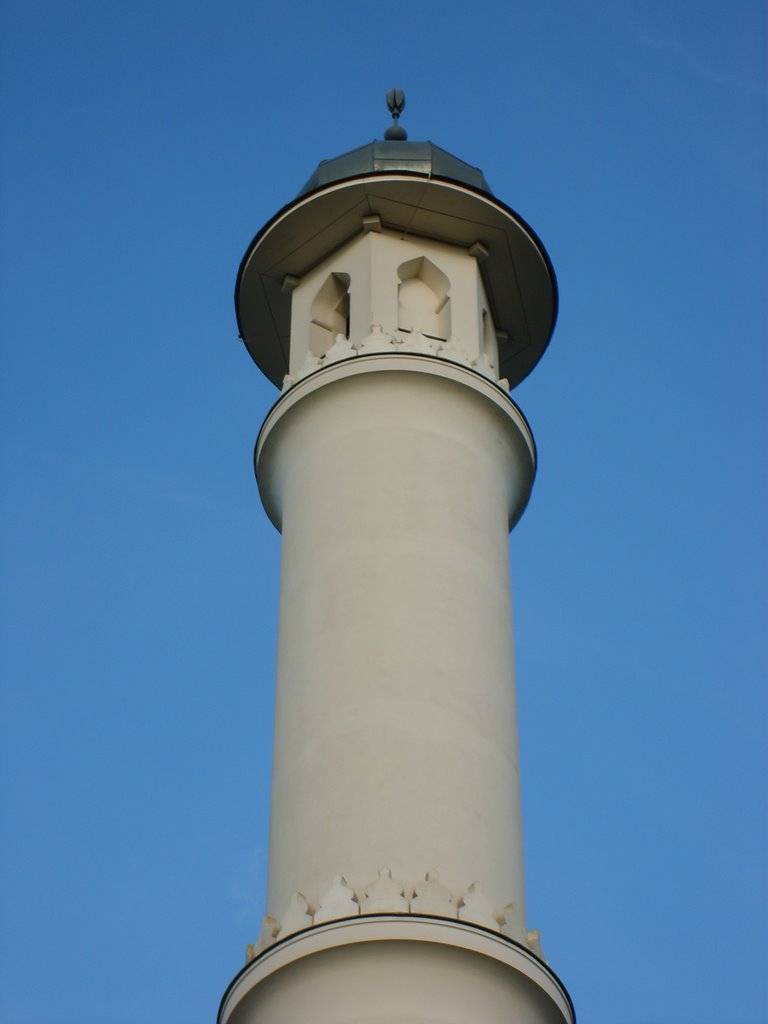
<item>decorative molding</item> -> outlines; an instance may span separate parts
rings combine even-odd
[[[474,361],[473,365],[476,370],[484,375],[494,381],[498,379],[496,371],[493,365],[490,361],[485,353],[481,353]]]
[[[462,898],[458,910],[459,919],[480,925],[498,931],[500,930],[499,922],[495,918],[491,904],[484,895],[477,882],[473,882]]]
[[[379,878],[365,889],[361,905],[362,913],[368,914],[394,912],[409,912],[409,901],[405,898],[403,886],[392,881],[390,869],[385,867],[379,870]]]
[[[418,329],[411,332],[399,331],[395,339],[401,343],[403,351],[409,351],[433,356],[437,354],[440,341],[425,335]]]
[[[453,336],[448,341],[444,342],[439,350],[438,355],[450,360],[472,368],[472,358],[461,341]]]
[[[364,233],[369,233],[372,231],[377,233],[381,233],[383,229],[382,222],[380,216],[376,214],[373,214],[362,217],[362,225]]]
[[[467,250],[468,254],[476,259],[478,263],[483,262],[489,257],[489,249],[481,241],[475,241]]]
[[[329,365],[340,360],[353,357],[357,355],[357,351],[351,343],[349,339],[342,334],[338,333],[332,346],[325,354],[323,358],[323,365]]]
[[[305,357],[304,362],[296,375],[296,382],[311,374],[321,366],[321,357],[319,357],[309,350]]]
[[[526,937],[526,943],[528,947],[533,953],[546,962],[542,951],[540,931],[537,929],[527,930]]]
[[[378,878],[361,891],[356,892],[342,875],[335,876],[328,890],[321,898],[313,915],[307,898],[300,891],[293,894],[288,908],[280,920],[267,915],[263,920],[259,941],[246,947],[247,964],[277,940],[309,927],[352,917],[388,913],[406,913],[460,920],[499,932],[527,947],[543,961],[539,930],[527,930],[517,919],[515,903],[507,903],[498,915],[476,881],[459,897],[440,881],[437,871],[431,869],[412,890],[409,885],[393,880],[389,868],[383,866],[378,873]]]
[[[437,872],[428,872],[424,881],[417,885],[410,903],[410,912],[417,914],[433,915],[452,918],[457,918],[457,908],[454,898],[449,889],[440,882]]]
[[[353,890],[349,886],[343,876],[337,875],[334,879],[330,889],[320,900],[320,904],[314,915],[314,924],[318,924],[333,920],[360,914],[360,906]]]
[[[410,352],[444,359],[469,367],[509,390],[509,380],[498,378],[496,369],[485,353],[473,357],[460,339],[452,337],[444,341],[425,335],[419,330],[411,332],[399,330],[389,333],[379,324],[373,324],[369,334],[359,342],[353,342],[342,334],[337,333],[333,344],[323,356],[318,356],[311,351],[307,352],[303,364],[295,374],[286,374],[283,379],[281,394],[286,393],[294,384],[322,368],[355,356],[391,352]]]
[[[504,907],[500,916],[502,920],[501,928],[501,932],[514,940],[527,946],[528,940],[528,934],[525,930],[524,926],[520,924],[517,917],[516,908],[515,903],[509,903]]]
[[[378,324],[372,324],[370,332],[362,341],[355,346],[359,354],[365,354],[390,351],[395,340],[392,336],[384,331],[382,325]]]
[[[263,918],[259,944],[262,948],[270,945],[280,929],[280,922],[274,917],[268,915]]]
[[[312,925],[313,919],[309,912],[308,902],[305,896],[299,892],[295,892],[292,896],[288,909],[280,920],[278,938],[284,938],[289,935]]]

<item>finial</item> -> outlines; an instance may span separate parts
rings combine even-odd
[[[386,95],[386,102],[393,119],[393,124],[386,130],[384,138],[388,141],[403,141],[407,140],[407,133],[399,124],[399,118],[405,106],[405,95],[403,91],[399,89],[390,89]]]

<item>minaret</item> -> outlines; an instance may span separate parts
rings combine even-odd
[[[254,238],[240,266],[235,295],[240,336],[260,369],[282,390],[259,433],[255,454],[256,477],[266,513],[283,536],[267,912],[260,941],[223,997],[218,1024],[560,1024],[574,1020],[570,998],[541,955],[537,933],[528,930],[525,913],[508,534],[525,509],[536,472],[536,450],[530,427],[507,392],[533,369],[548,343],[556,320],[556,281],[546,251],[526,222],[492,194],[481,172],[429,142],[409,142],[399,122],[405,97],[396,89],[387,96],[394,123],[380,140],[320,164],[298,197],[276,214]]]

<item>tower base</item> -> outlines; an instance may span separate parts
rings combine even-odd
[[[409,915],[372,915],[333,922],[297,933],[270,947],[238,974],[224,993],[217,1024],[391,1024],[575,1024],[575,1014],[568,994],[555,974],[527,949],[500,935],[463,922]]]

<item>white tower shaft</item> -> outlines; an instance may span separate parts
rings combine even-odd
[[[257,453],[258,478],[267,509],[284,533],[269,875],[269,913],[280,921],[297,889],[315,910],[340,874],[360,899],[384,866],[400,887],[410,894],[431,873],[450,889],[456,908],[473,883],[487,896],[497,929],[505,917],[512,936],[525,942],[517,741],[507,537],[509,525],[526,501],[535,467],[532,440],[522,416],[501,390],[473,372],[426,356],[360,356],[301,381],[277,406],[264,425]]]

